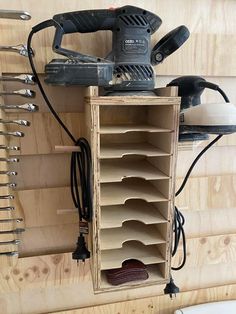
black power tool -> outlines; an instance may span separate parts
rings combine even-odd
[[[65,13],[55,15],[51,21],[56,28],[54,40],[52,48],[57,53],[66,56],[66,59],[54,59],[44,68],[47,76],[44,82],[55,85],[67,85],[102,86],[109,90],[128,91],[140,91],[153,90],[155,83],[155,74],[153,66],[159,64],[168,56],[178,49],[189,37],[189,30],[183,25],[176,28],[170,32],[165,36],[151,49],[151,35],[155,33],[163,21],[155,14],[134,6],[125,6],[117,9],[97,10],[89,10]],[[112,50],[105,59],[94,56],[85,55],[78,52],[69,50],[61,47],[62,38],[64,34],[75,33],[86,33],[99,31],[100,30],[108,30],[112,31]]]

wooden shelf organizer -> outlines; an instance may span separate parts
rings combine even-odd
[[[170,269],[172,220],[178,128],[179,106],[180,102],[175,89],[166,88],[157,90],[161,96],[98,96],[97,89],[90,88],[88,95],[85,99],[87,130],[92,150],[94,192],[93,203],[94,210],[92,228],[92,269],[95,292],[128,288],[142,285],[161,284],[168,281]],[[149,278],[142,282],[132,282],[118,286],[112,286],[106,280],[106,270],[120,268],[126,259],[138,259],[146,265],[149,273]]]

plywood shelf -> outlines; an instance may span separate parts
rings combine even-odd
[[[105,144],[101,145],[100,152],[100,157],[101,159],[110,158],[122,158],[123,156],[130,155],[139,155],[151,157],[160,156],[170,156],[170,154],[148,143],[121,143],[117,144]]]
[[[156,202],[167,201],[168,199],[161,194],[152,184],[147,181],[143,180],[130,180],[126,182],[116,183],[107,184],[109,183],[101,184],[101,196],[100,205],[102,206],[115,205],[124,204],[127,200],[132,199],[140,199],[144,200],[148,202]]]
[[[125,222],[123,226],[119,228],[115,228],[105,229],[101,230],[100,238],[101,240],[101,250],[105,250],[116,249],[122,248],[123,243],[128,241],[135,240],[139,241],[145,245],[148,245],[164,243],[166,242],[164,238],[160,235],[156,226],[157,225],[146,225],[140,222],[136,221],[129,221]]]
[[[159,265],[161,264],[155,264],[151,265],[147,265],[147,273],[148,271],[149,278],[145,280],[141,280],[129,282],[116,286],[112,285],[107,282],[106,275],[106,271],[102,271],[101,278],[101,289],[118,290],[128,286],[129,287],[134,286],[132,285],[139,286],[148,285],[154,283],[163,283],[165,282],[164,278],[159,269]]]
[[[148,265],[148,264],[161,263],[165,262],[165,259],[161,255],[158,250],[157,245],[144,246],[143,244],[134,241],[127,243],[125,243],[121,249],[110,250],[106,250],[101,252],[101,270],[113,269],[121,267],[123,262],[128,259],[137,259],[141,261],[145,264]]]
[[[101,163],[101,170],[100,181],[101,183],[112,182],[118,182],[122,181],[122,179],[130,177],[142,178],[148,180],[153,180],[166,179],[169,177],[145,160],[139,160],[135,161],[131,160],[103,160]]]
[[[101,208],[101,229],[110,228],[116,228],[121,227],[124,221],[134,220],[143,222],[145,224],[154,224],[163,223],[167,221],[158,211],[158,209],[151,204],[140,200],[133,200],[128,202],[124,205],[106,206]]]
[[[139,125],[129,124],[126,124],[122,125],[104,125],[100,126],[99,134],[123,134],[129,132],[145,132],[158,133],[171,132],[172,130],[170,129],[162,128],[152,125]]]

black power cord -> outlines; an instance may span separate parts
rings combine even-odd
[[[185,219],[183,215],[175,205],[174,213],[173,226],[173,240],[172,257],[175,256],[181,238],[182,236],[182,243],[183,255],[182,260],[179,266],[175,267],[171,267],[171,270],[177,271],[183,268],[186,262],[187,253],[186,244],[186,240],[184,228]],[[183,182],[175,194],[177,197],[183,190],[195,165],[208,149],[212,147],[215,143],[221,139],[223,135],[221,133],[207,145],[197,156],[192,163],[184,178]],[[224,92],[218,85],[205,81],[198,84],[209,89],[217,90],[221,94],[225,101],[225,102],[230,103],[229,99]],[[179,293],[179,288],[175,284],[171,275],[170,281],[166,286],[164,290],[164,294],[169,294],[171,298],[173,294]]]
[[[40,81],[39,77],[34,64],[33,58],[30,52],[32,39],[34,34],[43,29],[53,26],[60,26],[57,22],[51,19],[43,22],[33,27],[28,37],[27,44],[28,56],[32,71],[41,93],[51,113],[67,134],[74,144],[80,148],[80,151],[76,152],[72,152],[71,159],[70,173],[71,193],[74,205],[78,209],[80,224],[80,234],[78,238],[76,250],[72,253],[72,258],[78,260],[84,260],[90,257],[90,253],[87,249],[84,234],[88,234],[88,224],[92,219],[92,204],[91,181],[91,150],[88,141],[84,138],[79,138],[77,141],[75,138],[60,118],[48,98]],[[81,193],[80,192],[78,186],[78,178],[80,179]]]

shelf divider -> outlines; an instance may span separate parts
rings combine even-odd
[[[146,160],[139,160],[135,161],[131,160],[124,160],[105,160],[101,161],[101,170],[100,181],[101,183],[112,182],[121,182],[122,179],[131,177],[142,178],[148,180],[153,180],[168,179],[169,177],[162,172],[156,167],[155,167]]]
[[[101,230],[101,250],[117,249],[122,248],[123,243],[130,241],[135,240],[139,241],[145,245],[148,245],[164,243],[166,242],[164,238],[160,235],[156,226],[157,225],[146,225],[141,222],[135,221],[129,221],[124,223],[122,227],[118,228],[114,228],[106,229]]]
[[[130,241],[132,242],[125,243],[121,249],[107,250],[101,252],[101,270],[113,269],[121,267],[123,262],[128,259],[137,259],[141,261],[147,265],[149,264],[162,263],[166,260],[161,256],[156,245],[145,246],[140,243],[134,241]]]
[[[132,155],[140,155],[149,157],[162,156],[170,156],[171,154],[164,151],[155,146],[148,143],[120,143],[116,144],[105,144],[101,145],[100,152],[100,157],[101,159],[110,158],[122,158],[123,156]]]
[[[148,202],[160,202],[169,200],[163,195],[150,183],[148,182],[149,181],[132,179],[128,181],[124,181],[120,183],[107,183],[101,184],[101,195],[100,204],[101,206],[116,205],[124,204],[127,200],[132,199],[139,199],[144,200]],[[162,180],[167,182],[164,183],[168,185],[168,180]]]

